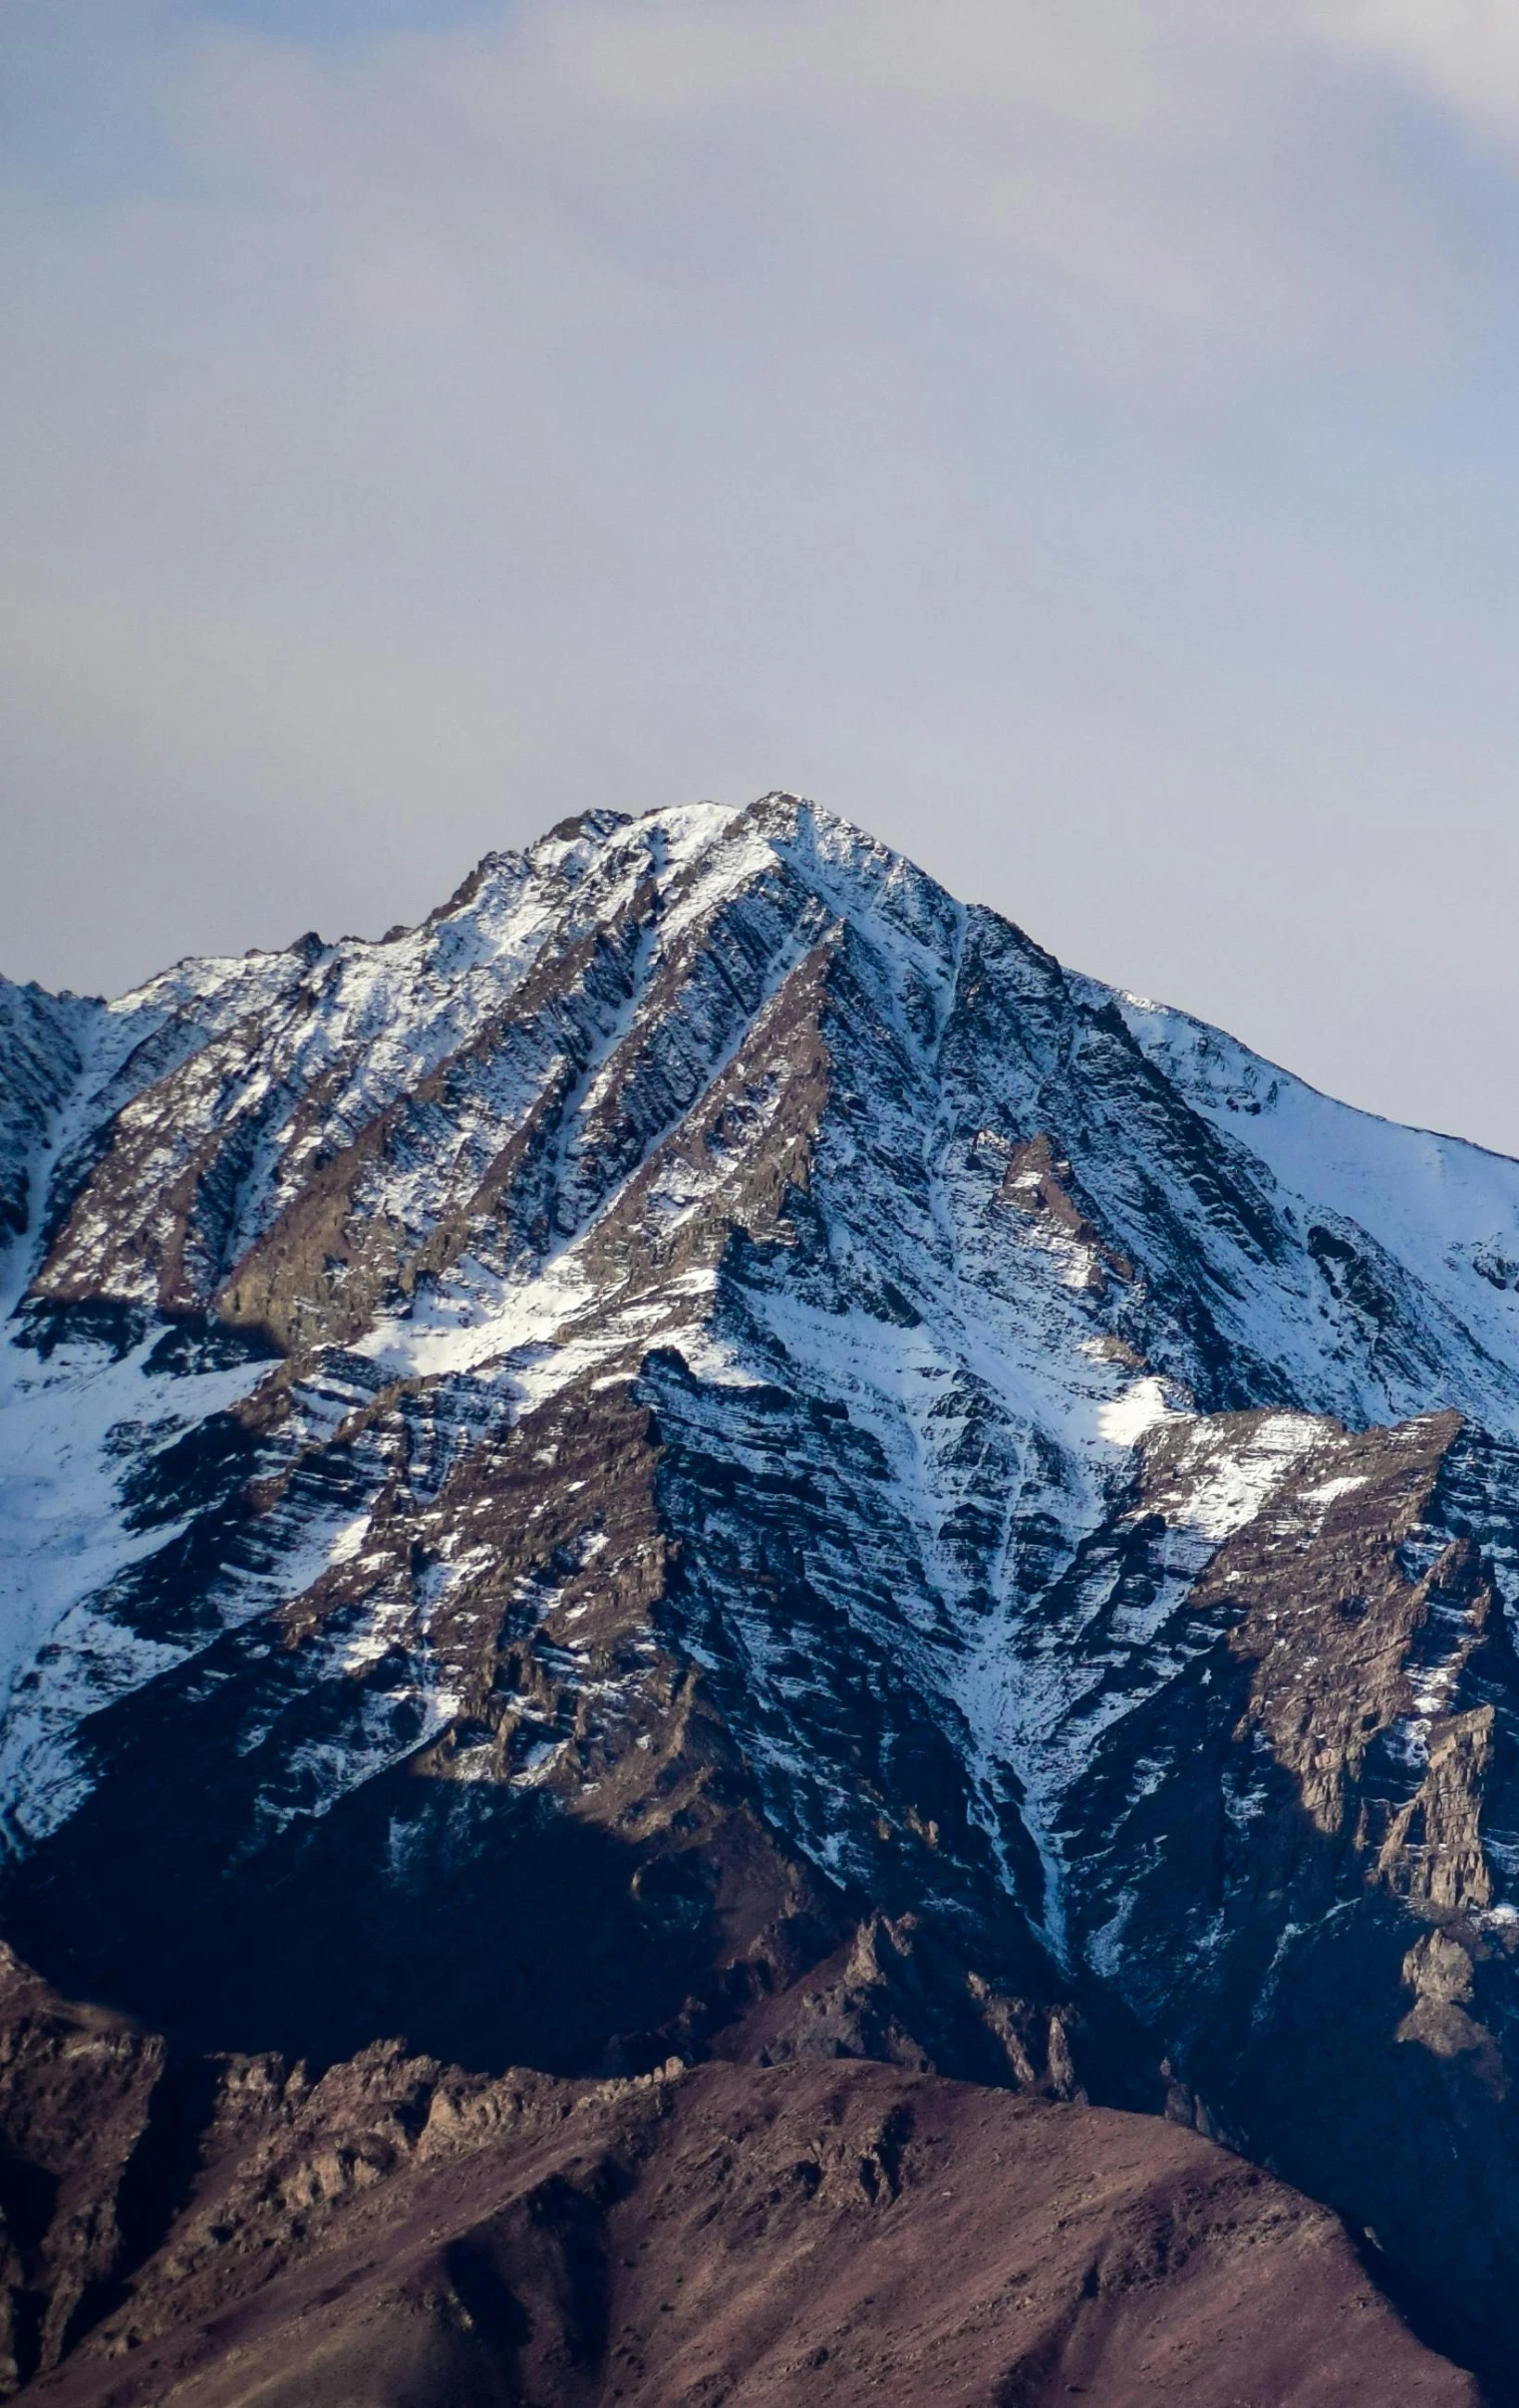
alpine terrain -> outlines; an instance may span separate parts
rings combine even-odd
[[[791,794],[749,806],[589,813],[479,868],[418,929],[179,965],[114,1004],[0,984],[0,2392],[101,2408],[633,2402],[656,2408],[817,2401],[1334,2404],[1502,2399],[1519,2320],[1519,1163],[1342,1107],[1197,1022],[1067,972],[1024,932]]]

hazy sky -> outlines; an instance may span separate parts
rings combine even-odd
[[[0,0],[0,969],[113,991],[176,956],[420,918],[487,847],[521,842],[569,810],[799,788],[904,847],[964,896],[995,903],[1073,964],[1197,1011],[1351,1100],[1519,1149],[1519,14],[1504,0]]]

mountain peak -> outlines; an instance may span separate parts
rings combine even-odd
[[[54,1979],[211,2050],[273,2048],[324,2063],[391,2031],[493,2076],[514,2061],[566,2080],[720,2054],[875,2053],[976,2079],[1171,2110],[1272,2162],[1361,2222],[1446,2299],[1506,2330],[1504,2286],[1460,2261],[1473,2185],[1498,2257],[1518,2243],[1505,2132],[1479,2105],[1507,2080],[1509,1951],[1519,1926],[1518,1678],[1508,1630],[1519,1574],[1519,1164],[1341,1107],[1202,1025],[1069,973],[1019,929],[800,796],[575,815],[520,852],[490,852],[431,918],[390,938],[183,964],[107,1008],[0,990],[0,1208],[14,1308],[0,1361],[7,1703],[0,1724],[4,1930]],[[1483,2133],[1451,2171],[1448,2119]]]

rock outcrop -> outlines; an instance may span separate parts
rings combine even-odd
[[[474,2078],[381,2043],[316,2078],[273,2057],[176,2060],[159,2039],[57,1999],[12,1959],[0,1967],[0,2132],[5,2144],[2,2384],[63,2408],[406,2408],[419,2401],[556,2408],[627,2401],[655,2408],[891,2398],[911,2407],[1087,2397],[1117,2408],[1249,2400],[1307,2408],[1380,2408],[1385,2401],[1476,2408],[1475,2382],[1416,2340],[1378,2291],[1334,2216],[1166,2121],[986,2092],[874,2063],[809,2060],[779,2069],[671,2063],[642,2077],[578,2083],[526,2071]]]

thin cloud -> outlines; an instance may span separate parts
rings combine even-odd
[[[1127,0],[925,7],[920,0],[834,0],[802,10],[787,0],[557,1],[518,9],[501,28],[387,36],[329,51],[215,31],[187,44],[172,81],[172,136],[212,178],[249,177],[266,205],[309,213],[314,240],[361,254],[355,277],[417,281],[422,256],[454,312],[472,273],[483,297],[516,298],[523,251],[573,253],[576,269],[556,283],[565,310],[605,307],[607,278],[643,286],[648,303],[726,281],[735,294],[783,270],[803,295],[822,281],[922,273],[979,305],[1031,309],[1080,344],[1083,362],[1164,376],[1225,356],[1357,343],[1432,321],[1454,333],[1480,270],[1473,229],[1431,194],[1409,209],[1396,126],[1377,125],[1374,95],[1344,82],[1345,43],[1372,38],[1360,21],[1289,5],[1266,16],[1207,3],[1138,10]],[[390,267],[374,264],[377,226],[390,244]]]
[[[1443,103],[1472,130],[1510,146],[1519,141],[1519,17],[1499,0],[1328,0],[1317,18],[1322,38],[1403,77],[1414,89]]]

